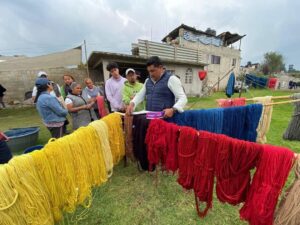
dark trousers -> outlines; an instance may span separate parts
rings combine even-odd
[[[2,104],[2,107],[5,108],[5,105],[3,101],[3,96],[0,96],[0,104]]]
[[[47,127],[51,134],[52,138],[59,138],[63,136],[63,126],[59,127]]]

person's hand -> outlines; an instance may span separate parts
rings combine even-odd
[[[172,108],[168,108],[163,110],[164,112],[164,117],[167,118],[171,118],[174,114],[174,109]]]
[[[86,105],[86,109],[91,109],[93,105],[93,103],[88,104]]]
[[[128,116],[132,115],[132,114],[134,110],[134,104],[135,103],[131,102],[126,109],[126,115]]]

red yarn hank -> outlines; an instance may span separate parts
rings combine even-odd
[[[178,148],[179,130],[179,126],[176,125],[172,123],[169,123],[165,122],[166,130],[167,151],[167,155],[165,168],[167,171],[171,171],[174,173],[178,168]]]
[[[217,138],[216,140],[217,135],[209,132],[204,131],[200,131],[199,134],[196,151],[196,156],[194,162],[194,185],[193,185],[195,196],[196,206],[197,212],[200,217],[204,217],[212,206],[213,192],[214,183],[215,161],[215,157],[217,154]],[[207,203],[205,209],[201,212],[199,205],[199,201]]]
[[[274,212],[277,202],[279,196],[287,178],[290,170],[292,166],[294,159],[294,153],[286,148],[268,145],[263,145],[263,152],[258,164],[247,198],[243,207],[241,208],[240,213],[241,218],[247,220],[252,225],[272,225]]]
[[[254,168],[258,161],[263,150],[263,146],[250,142],[248,142],[228,137],[224,135],[218,135],[218,153],[216,159],[216,176],[217,180],[216,185],[216,190],[217,196],[220,201],[224,203],[229,203],[233,205],[246,201],[246,196],[250,186],[251,177],[250,170]]]
[[[198,144],[198,133],[195,129],[188,127],[181,127],[179,138],[178,149],[178,178],[177,180],[180,185],[184,188],[189,190],[189,189],[193,188],[194,174],[194,160],[196,155],[196,151]]]
[[[148,149],[147,155],[149,163],[149,171],[152,171],[153,167],[153,166],[158,165],[161,160],[161,165],[164,165],[166,161],[167,153],[166,130],[165,122],[159,119],[154,119],[152,120],[151,120],[148,128],[145,140],[145,142],[147,145],[147,151]]]

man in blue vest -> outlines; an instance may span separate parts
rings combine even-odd
[[[183,89],[180,79],[174,75],[166,71],[159,57],[153,55],[147,62],[147,69],[150,75],[150,76],[145,82],[142,88],[136,95],[132,100],[127,108],[126,113],[130,116],[134,110],[134,108],[146,98],[146,111],[164,111],[164,116],[167,118],[172,117],[175,112],[183,112],[183,109],[187,102],[187,98]]]

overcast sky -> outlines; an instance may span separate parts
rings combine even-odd
[[[293,64],[300,70],[300,0],[294,0],[185,0],[63,0],[0,0],[0,54],[5,55],[21,54],[38,55],[66,49],[80,45],[85,38],[87,42],[88,52],[95,50],[125,53],[130,53],[132,43],[140,39],[159,41],[167,34],[182,23],[204,31],[208,27],[215,29],[218,34],[224,31],[235,32],[248,35],[242,40],[242,62],[243,66],[247,61],[256,62],[262,62],[264,52],[273,51],[280,52],[285,58],[286,65]]]

